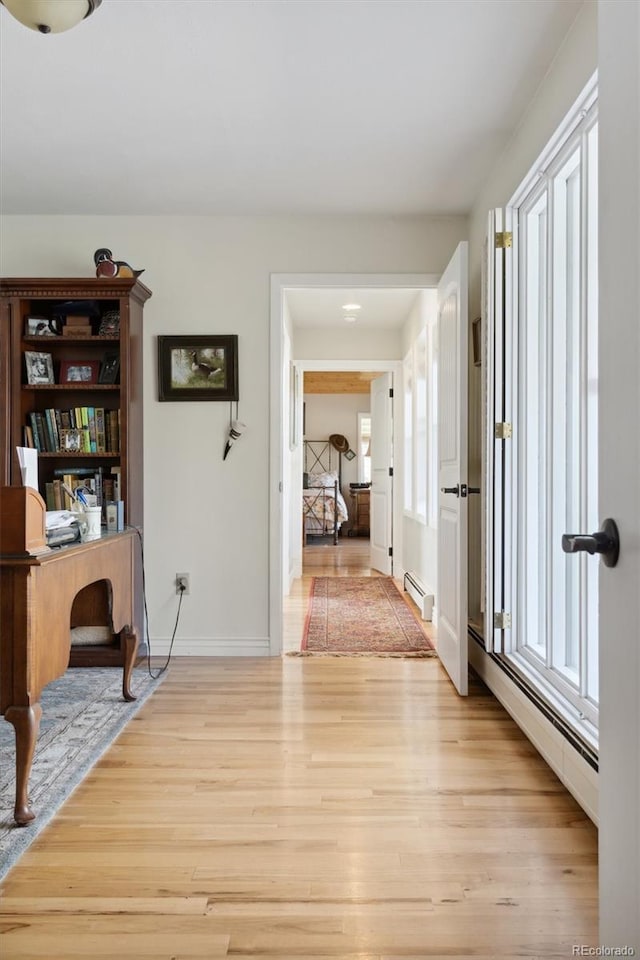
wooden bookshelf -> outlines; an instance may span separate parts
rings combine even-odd
[[[83,449],[71,452],[61,449],[40,449],[38,459],[40,495],[46,500],[46,486],[61,474],[92,468],[110,477],[112,467],[119,468],[126,524],[141,527],[143,518],[143,389],[142,329],[144,304],[152,292],[137,279],[1,278],[0,286],[0,483],[5,486],[19,486],[22,481],[15,447],[25,445],[25,428],[32,425],[30,413],[44,415],[47,410],[60,413],[78,409],[99,409],[117,414],[118,426],[117,446],[107,449]],[[119,358],[119,375],[115,383],[86,382],[61,382],[60,372],[64,363],[99,367],[108,354]],[[25,358],[27,352],[50,354],[54,383],[29,383]],[[90,317],[91,335],[62,335],[62,326],[54,324],[57,318],[79,312],[86,303]],[[135,590],[135,626],[141,638],[143,625],[141,571],[137,563]],[[27,322],[30,317],[53,322],[58,335],[34,335]],[[100,334],[100,322],[106,313],[119,315],[118,333]]]

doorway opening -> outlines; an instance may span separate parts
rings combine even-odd
[[[305,547],[342,546],[354,538],[367,542],[360,545],[368,550],[370,532],[371,434],[370,385],[380,374],[375,371],[308,370],[305,363],[302,374],[303,429],[301,438],[303,475],[302,507],[303,543]],[[305,573],[305,560],[314,565],[313,550],[302,550],[302,572]],[[292,497],[291,510],[297,509]]]
[[[270,605],[270,651],[273,656],[282,652],[283,602],[303,570],[303,533],[300,497],[303,481],[303,440],[309,438],[311,408],[305,398],[304,377],[307,372],[330,373],[367,373],[373,380],[388,376],[394,385],[389,400],[393,424],[388,437],[390,456],[384,470],[393,483],[388,508],[388,547],[392,552],[394,575],[402,575],[406,519],[402,494],[403,424],[402,357],[407,335],[418,321],[415,307],[422,291],[433,291],[439,278],[430,275],[276,275],[272,277],[271,376],[271,492]],[[381,301],[405,298],[408,308],[400,321],[386,322],[379,316],[372,328],[359,320],[348,322],[343,309],[374,293],[379,294]],[[360,479],[366,457],[361,427],[364,421],[356,415],[367,410],[354,410],[350,430],[336,426],[324,431],[345,436],[354,455],[354,475],[346,492],[350,496],[351,484],[374,482]],[[372,571],[363,554],[366,537],[346,536],[349,526],[345,524],[342,541],[353,559],[346,566]],[[299,303],[304,293],[314,293],[315,306],[308,320],[300,322]],[[375,506],[370,515],[370,545],[375,536]],[[333,294],[333,314],[327,299]]]

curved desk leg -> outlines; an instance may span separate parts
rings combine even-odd
[[[137,698],[131,693],[130,683],[138,646],[138,637],[134,630],[126,626],[122,633],[123,651],[124,655],[123,678],[123,698],[127,701],[133,701]]]
[[[14,819],[19,826],[24,826],[34,819],[35,815],[29,806],[28,791],[28,783],[42,712],[41,704],[39,702],[29,706],[9,706],[5,713],[5,719],[14,726],[16,743],[16,795],[14,811]]]

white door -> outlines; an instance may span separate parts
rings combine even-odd
[[[468,693],[467,552],[468,499],[467,456],[468,302],[468,244],[464,242],[458,246],[438,285],[438,340],[439,344],[438,421],[438,655],[459,693],[464,696]]]
[[[393,438],[392,425],[392,393],[393,381],[391,373],[385,373],[371,382],[370,392],[371,426],[371,482],[370,505],[370,567],[390,576],[393,568],[391,552],[392,546],[392,442]]]
[[[617,522],[620,534],[620,559],[615,569],[600,563],[600,705],[599,832],[600,944],[640,949],[640,750],[640,642],[638,637],[640,618],[640,430],[640,392],[638,388],[638,362],[640,358],[640,285],[637,274],[640,263],[640,180],[640,10],[637,4],[599,4],[598,18],[600,106],[600,277],[599,390],[599,523],[609,516]]]

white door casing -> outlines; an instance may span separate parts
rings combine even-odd
[[[483,306],[483,320],[486,336],[486,354],[483,358],[486,395],[485,441],[484,512],[486,526],[485,561],[484,567],[485,583],[485,644],[487,652],[500,652],[502,648],[502,636],[493,629],[494,613],[503,609],[501,571],[496,569],[496,565],[501,561],[503,537],[503,482],[501,458],[503,454],[504,440],[496,437],[495,424],[505,419],[501,401],[502,395],[496,382],[496,369],[502,370],[503,362],[501,357],[504,301],[502,281],[503,251],[497,249],[495,241],[496,231],[503,231],[503,209],[489,211],[487,233],[485,240],[485,300]]]
[[[386,575],[391,575],[393,570],[393,559],[390,553],[392,542],[392,528],[393,478],[391,474],[393,461],[392,456],[393,426],[392,415],[392,399],[393,377],[391,373],[385,373],[371,382],[370,390],[371,402],[371,482],[370,505],[370,566]]]
[[[468,244],[464,241],[457,248],[438,285],[438,332],[439,354],[438,403],[438,474],[439,478],[438,511],[438,655],[458,692],[465,696],[468,691],[468,665],[467,528],[468,524],[467,467],[468,291]]]

